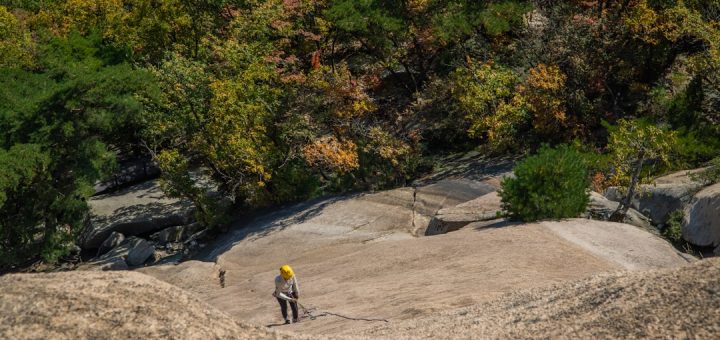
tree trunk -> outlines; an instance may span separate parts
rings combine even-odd
[[[628,189],[628,191],[625,197],[618,206],[617,210],[609,217],[610,221],[618,222],[622,222],[625,218],[627,212],[630,208],[641,173],[645,155],[645,150],[640,150],[638,160],[634,169]]]

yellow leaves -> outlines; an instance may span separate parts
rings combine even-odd
[[[339,141],[335,136],[325,136],[303,147],[302,152],[305,159],[311,166],[329,169],[344,174],[359,168],[359,164],[356,144],[350,140]]]
[[[382,158],[390,162],[393,167],[399,168],[402,160],[411,154],[412,148],[407,143],[392,136],[391,134],[379,127],[375,126],[368,130],[368,137],[370,141],[369,146],[365,148],[365,152],[373,151]]]
[[[320,66],[318,69],[311,72],[308,78],[308,85],[320,91],[325,99],[324,102],[327,107],[327,111],[331,112],[335,117],[345,120],[362,117],[376,110],[377,108],[370,97],[366,92],[366,85],[361,81],[354,78],[345,64],[342,64],[337,66],[334,72],[328,66]]]
[[[627,186],[635,169],[647,161],[656,160],[666,164],[669,162],[670,152],[676,144],[676,133],[641,120],[632,120],[620,119],[615,126],[609,126],[610,134],[608,140],[608,147],[612,152],[611,163],[615,171],[610,179],[610,183]]]
[[[513,95],[518,78],[516,74],[510,70],[490,62],[479,64],[470,61],[468,69],[460,69],[453,74],[454,82],[451,91],[456,97],[461,107],[466,113],[466,117],[470,122],[469,135],[474,137],[486,134],[489,142],[496,145],[504,144],[508,137],[512,136],[514,125],[524,117],[524,111],[522,107],[522,99]]]
[[[547,135],[559,133],[566,121],[566,115],[564,101],[562,98],[562,91],[565,87],[566,77],[557,66],[548,66],[540,63],[539,65],[531,69],[524,85],[519,87],[519,91],[526,99],[529,110],[533,115],[533,126],[539,133]]]
[[[84,33],[88,33],[92,29],[100,29],[104,38],[114,40],[125,37],[129,34],[129,27],[126,22],[131,14],[126,9],[124,1],[120,0],[68,0],[59,3],[56,8],[50,7],[47,9],[42,10],[39,19],[43,21],[42,23],[50,27],[56,34],[64,35],[73,30],[77,30]]]
[[[28,31],[24,30],[17,18],[3,6],[0,6],[0,67],[14,67],[31,65],[33,61],[31,52],[32,46],[32,40]]]
[[[641,1],[631,8],[625,16],[624,19],[625,24],[636,37],[641,39],[650,44],[657,44],[658,41],[655,34],[663,30],[658,24],[659,15],[648,5],[647,1]]]
[[[711,49],[716,51],[720,42],[720,35],[717,22],[705,22],[701,14],[687,7],[683,2],[679,2],[673,6],[660,10],[656,10],[650,7],[647,0],[637,1],[624,16],[624,23],[636,37],[650,44],[658,44],[663,39],[672,42],[676,42],[684,36],[693,36],[706,42],[710,45]]]
[[[468,69],[455,71],[452,91],[470,122],[469,136],[486,136],[489,142],[497,148],[509,145],[516,134],[516,126],[532,117],[533,126],[538,133],[549,135],[560,132],[567,119],[565,109],[565,103],[562,98],[565,87],[566,77],[558,67],[541,64],[529,70],[527,78],[521,82],[519,78],[513,71],[489,62],[478,65],[470,60]]]

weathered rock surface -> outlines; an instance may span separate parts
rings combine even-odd
[[[586,219],[574,219],[547,223],[470,225],[455,232],[429,237],[411,237],[405,225],[395,224],[392,230],[389,218],[405,211],[389,204],[375,204],[380,198],[370,194],[345,198],[325,204],[305,205],[288,216],[277,213],[241,226],[209,246],[209,256],[173,265],[142,267],[141,271],[191,291],[237,319],[265,325],[278,322],[277,302],[268,298],[267,286],[277,274],[277,268],[267,264],[290,262],[304,284],[303,288],[308,304],[358,317],[387,318],[392,322],[434,314],[439,311],[475,304],[521,288],[541,287],[567,280],[575,280],[602,273],[683,265],[685,261],[669,243],[634,226]],[[373,323],[326,317],[285,327],[291,331],[330,335],[352,328],[372,326]],[[383,192],[384,202],[400,202],[409,193],[405,189]],[[218,277],[220,270],[225,270],[225,288],[221,287]]]
[[[593,277],[584,280],[559,284],[532,290],[519,291],[505,295],[495,300],[455,310],[378,326],[361,334],[373,339],[469,339],[476,338],[499,339],[594,339],[598,338],[609,339],[704,339],[717,338],[720,329],[720,259],[708,259],[684,267],[633,273],[624,272]]]
[[[121,244],[125,240],[125,236],[121,233],[113,231],[107,239],[102,243],[97,252],[97,256],[100,256],[115,248]]]
[[[694,169],[688,170],[683,170],[679,171],[663,176],[656,178],[652,183],[660,185],[664,184],[685,185],[699,184],[693,178],[693,176],[709,168],[705,167],[703,168]]]
[[[457,230],[473,222],[489,220],[497,218],[498,214],[501,210],[501,203],[499,195],[494,191],[473,200],[448,208],[440,209],[430,222],[425,233],[426,236],[441,234]]]
[[[164,229],[171,226],[184,225],[189,223],[193,220],[194,206],[190,201],[182,199],[167,198],[161,190],[157,181],[150,181],[124,189],[116,193],[93,197],[89,202],[91,209],[91,222],[81,236],[81,246],[86,249],[97,249],[112,232],[118,232],[127,235],[138,235]]]
[[[21,274],[0,276],[0,338],[5,339],[284,339],[309,337],[282,334],[258,327],[239,324],[226,315],[176,287],[137,272],[90,272],[86,271],[38,274]]]
[[[720,183],[705,188],[699,192],[692,198],[692,202],[686,207],[682,228],[682,234],[684,239],[693,244],[700,246],[716,246],[720,245]]]

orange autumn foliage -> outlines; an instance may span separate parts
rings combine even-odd
[[[302,150],[303,155],[308,164],[314,167],[318,167],[342,173],[346,173],[354,170],[359,167],[357,148],[356,144],[350,140],[339,141],[335,136],[325,136],[303,147]]]

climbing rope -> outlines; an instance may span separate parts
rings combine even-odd
[[[309,318],[310,320],[314,320],[319,317],[326,316],[331,315],[329,316],[334,316],[342,318],[349,320],[357,321],[380,322],[384,322],[389,323],[388,319],[370,318],[359,318],[351,317],[344,315],[327,311],[317,311],[317,308],[313,307],[307,308],[298,302],[297,303],[303,312],[302,318]]]

